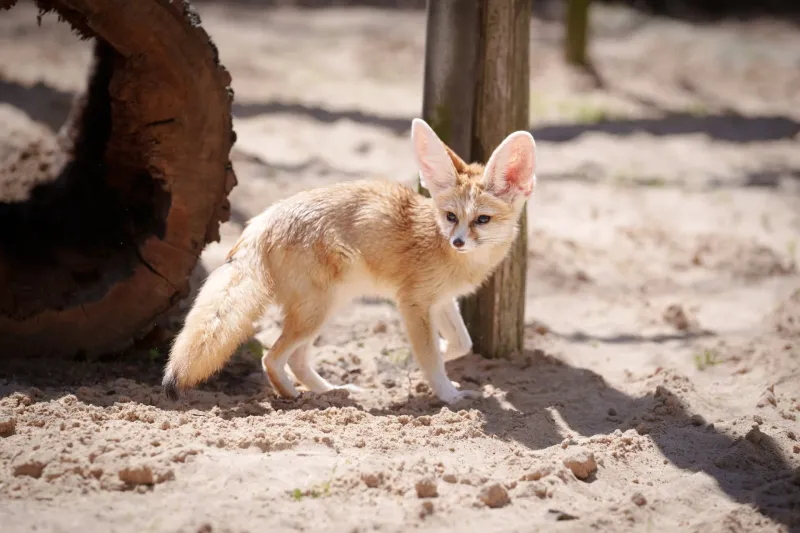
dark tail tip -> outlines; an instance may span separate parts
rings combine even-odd
[[[171,373],[167,373],[164,377],[162,384],[163,390],[165,394],[169,399],[174,401],[179,399],[179,392],[177,383],[177,379],[175,375]]]

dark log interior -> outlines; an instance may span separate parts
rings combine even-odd
[[[50,173],[47,180],[34,186],[27,201],[0,203],[0,227],[12,229],[0,233],[0,259],[3,263],[1,285],[7,288],[0,295],[0,313],[17,320],[22,320],[48,309],[59,310],[82,304],[93,293],[100,295],[111,285],[131,275],[140,261],[137,249],[151,234],[163,239],[171,199],[162,182],[155,180],[138,161],[105,161],[105,150],[111,134],[111,111],[108,87],[115,62],[124,69],[124,61],[105,42],[98,40],[95,45],[95,61],[85,101],[75,102],[79,107],[72,116],[76,123],[64,129],[74,138],[64,137],[60,154],[36,144],[20,153],[18,162],[5,169],[3,179],[24,180],[30,172]]]
[[[157,319],[188,293],[188,279],[206,242],[218,239],[218,225],[228,217],[227,195],[236,182],[228,157],[232,143],[230,77],[218,61],[216,51],[188,2],[172,4],[151,0],[136,3],[88,1],[37,1],[42,10],[55,10],[84,38],[94,39],[94,58],[85,94],[76,99],[65,124],[54,138],[37,140],[0,165],[0,295],[0,339],[4,348],[25,354],[98,354],[123,348],[152,328]],[[24,198],[4,196],[4,187],[28,191]],[[115,16],[90,19],[101,11],[113,3]],[[14,2],[1,0],[0,13]]]

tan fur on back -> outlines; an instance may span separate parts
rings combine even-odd
[[[275,303],[286,305],[309,291],[325,291],[330,284],[347,282],[373,289],[367,294],[353,294],[352,298],[368,295],[411,297],[416,300],[439,299],[468,291],[485,279],[491,259],[503,256],[509,243],[502,243],[487,256],[476,257],[456,252],[440,234],[434,202],[403,185],[387,182],[364,181],[343,184],[302,193],[278,203],[252,221],[236,249],[256,246],[273,278],[283,280],[273,295]],[[460,187],[480,190],[467,175]],[[455,210],[463,208],[455,193],[451,200]],[[254,233],[258,236],[254,239],[247,238]]]

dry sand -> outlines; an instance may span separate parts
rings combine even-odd
[[[706,26],[643,17],[627,10],[598,8],[592,52],[608,86],[599,89],[561,64],[559,24],[533,20],[531,118],[540,153],[539,186],[530,209],[525,352],[511,361],[491,361],[472,354],[447,364],[451,378],[484,397],[458,411],[436,402],[422,381],[395,309],[383,303],[358,303],[332,321],[316,343],[320,372],[334,383],[355,383],[366,390],[360,395],[306,393],[297,401],[276,400],[259,371],[258,352],[276,339],[281,322],[274,309],[264,318],[258,334],[217,377],[175,404],[164,399],[158,386],[165,351],[141,350],[95,362],[15,359],[5,352],[0,363],[0,531],[140,531],[621,531],[772,532],[800,530],[800,277],[797,266],[800,210],[800,35],[793,25],[767,20]],[[223,227],[223,240],[206,248],[194,285],[221,261],[246,220],[277,199],[307,187],[374,175],[411,183],[414,175],[407,127],[420,108],[425,24],[423,12],[361,9],[263,11],[250,6],[201,4],[200,13],[234,79],[237,142],[233,158],[240,183],[232,194],[233,219]],[[34,10],[21,5],[0,18],[0,156],[27,139],[51,136],[83,82],[90,49],[49,15],[38,29]]]

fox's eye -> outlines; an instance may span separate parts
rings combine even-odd
[[[489,222],[491,217],[487,215],[481,215],[477,217],[476,222],[478,224],[485,224]]]
[[[458,218],[457,217],[454,213],[450,212],[447,212],[446,216],[448,221],[452,223],[456,223],[458,222]]]

